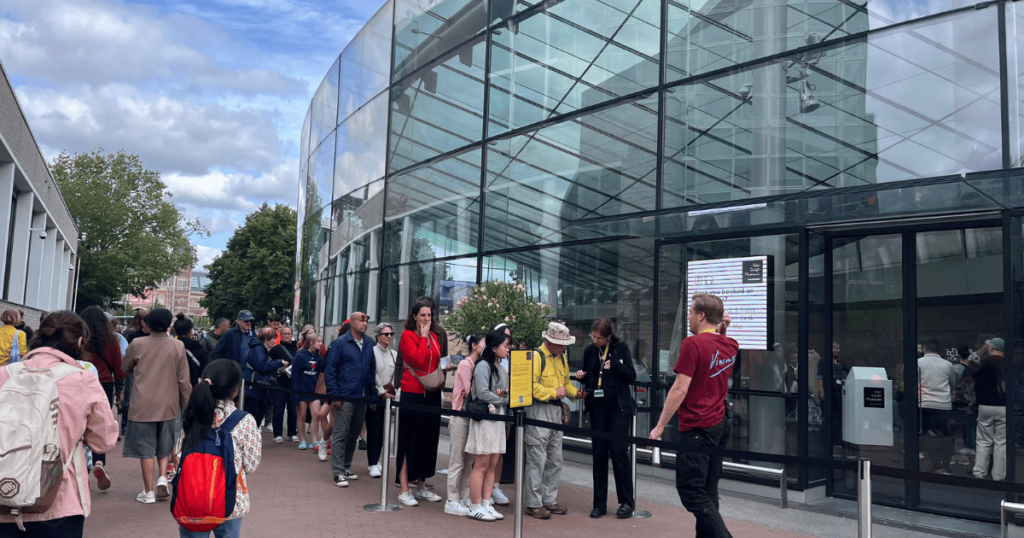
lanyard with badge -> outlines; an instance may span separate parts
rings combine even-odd
[[[601,386],[603,379],[602,373],[604,364],[607,359],[607,356],[609,351],[610,345],[605,345],[604,353],[601,359],[600,364],[598,371],[598,380],[597,389],[593,392],[593,397],[600,398],[604,396],[604,391]]]

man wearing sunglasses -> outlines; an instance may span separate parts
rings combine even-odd
[[[376,395],[380,400],[380,404],[368,406],[366,414],[368,472],[371,477],[378,479],[381,475],[381,466],[379,462],[383,443],[384,427],[384,398],[395,398],[396,390],[392,382],[394,375],[397,353],[397,346],[390,345],[395,341],[394,327],[389,323],[383,322],[375,327],[376,343],[373,350],[376,363],[375,375],[376,379]]]

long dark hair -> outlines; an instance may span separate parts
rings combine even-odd
[[[423,308],[427,308],[431,310],[431,314],[433,315],[433,310],[427,302],[417,301],[408,314],[407,319],[404,325],[404,330],[415,331],[417,328],[417,322],[416,317]],[[433,332],[433,319],[431,319],[431,332]]]
[[[202,373],[202,378],[192,391],[188,404],[182,413],[182,429],[185,433],[182,448],[183,452],[193,451],[212,429],[217,401],[232,399],[241,385],[242,371],[238,362],[230,359],[218,359],[209,363]]]
[[[494,349],[500,346],[511,339],[503,330],[492,330],[487,334],[485,342],[485,347],[481,355],[480,360],[486,362],[490,368],[490,375],[493,376],[497,374],[497,370],[496,357]]]
[[[28,344],[30,350],[46,347],[62,352],[74,359],[79,359],[81,349],[78,342],[80,338],[85,342],[90,340],[91,335],[88,327],[81,317],[71,311],[65,310],[51,313],[41,320],[40,326]]]
[[[101,309],[95,306],[89,306],[81,312],[81,317],[88,327],[90,332],[91,336],[85,344],[85,347],[95,355],[100,356],[109,344],[115,341],[114,335],[106,316]]]

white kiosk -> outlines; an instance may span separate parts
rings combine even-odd
[[[849,443],[859,445],[893,446],[893,383],[888,378],[884,368],[870,367],[853,367],[848,375],[843,388],[843,440]]]

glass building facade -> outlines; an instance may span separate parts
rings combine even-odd
[[[732,378],[733,426],[730,447],[751,453],[742,463],[758,464],[757,453],[844,459],[867,456],[878,465],[971,477],[977,440],[969,387],[958,381],[938,449],[920,414],[918,360],[923,339],[937,338],[947,358],[964,349],[970,366],[990,337],[1005,339],[1007,481],[1024,481],[1024,328],[1024,136],[1024,2],[865,0],[388,0],[342,52],[313,96],[302,130],[295,304],[297,320],[331,331],[354,311],[366,311],[373,320],[403,321],[416,297],[428,294],[449,310],[460,291],[483,280],[519,281],[581,338],[600,316],[612,319],[641,369],[639,430],[645,431],[661,410],[685,327],[688,262],[768,255],[768,337],[763,349],[743,349]],[[853,445],[841,436],[842,402],[831,396],[828,381],[860,366],[883,368],[894,387],[891,445]],[[875,500],[909,509],[996,520],[1001,493],[876,477]],[[813,468],[789,469],[790,487],[844,498],[856,496],[854,474]],[[569,351],[574,369],[588,340],[582,338]],[[574,406],[574,421],[587,420]]]

